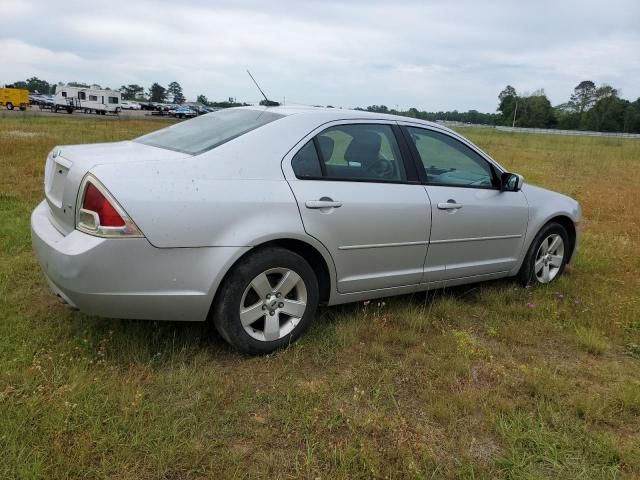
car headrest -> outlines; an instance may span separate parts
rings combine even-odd
[[[373,161],[378,160],[380,152],[381,142],[381,137],[377,133],[368,131],[359,133],[350,143],[345,152],[345,159],[349,162],[357,162],[364,166]]]
[[[321,135],[317,137],[319,146],[321,151],[322,159],[325,162],[329,161],[332,156],[335,144],[335,141],[330,137],[325,135]]]

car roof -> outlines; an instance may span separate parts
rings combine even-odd
[[[294,115],[301,115],[317,117],[318,120],[324,122],[340,120],[373,120],[404,121],[434,127],[443,130],[452,131],[446,127],[437,123],[427,121],[415,118],[397,115],[349,109],[306,106],[283,106],[275,107],[250,106],[246,107],[235,107],[241,109],[246,109],[271,112],[287,116]]]

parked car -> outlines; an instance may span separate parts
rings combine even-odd
[[[525,183],[522,176],[510,172],[465,138],[441,125],[404,117],[338,109],[249,107],[220,110],[125,142],[55,147],[47,157],[45,171],[45,200],[36,207],[31,218],[33,246],[49,285],[64,302],[87,313],[107,317],[164,320],[212,321],[222,336],[241,351],[261,354],[291,344],[311,325],[318,304],[332,305],[505,277],[517,277],[522,283],[546,284],[558,278],[575,252],[581,211],[578,203],[569,197]]]
[[[188,107],[181,106],[176,108],[169,110],[169,114],[177,118],[183,119],[186,118],[192,118],[198,115],[196,111]]]
[[[188,107],[193,110],[199,115],[208,114],[206,113],[211,113],[219,109],[219,108],[208,107],[208,106],[195,102],[189,102],[188,104],[182,105]]]
[[[52,103],[53,102],[49,100],[48,96],[40,94],[34,93],[30,93],[29,96],[29,102],[31,105],[35,105],[40,106],[48,103]]]
[[[135,102],[129,101],[122,101],[120,105],[123,110],[139,110],[141,109],[141,105]]]

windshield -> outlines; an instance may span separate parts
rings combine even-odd
[[[283,117],[283,115],[265,110],[239,109],[227,109],[212,113],[162,129],[140,137],[133,141],[156,147],[168,149],[194,155],[210,150],[224,143],[271,122]]]

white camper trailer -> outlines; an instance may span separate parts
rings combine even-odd
[[[76,110],[88,113],[94,112],[99,114],[112,113],[118,114],[121,110],[121,93],[117,91],[90,87],[75,87],[63,85],[56,88],[56,94],[54,100],[53,111],[66,110],[69,114]]]

